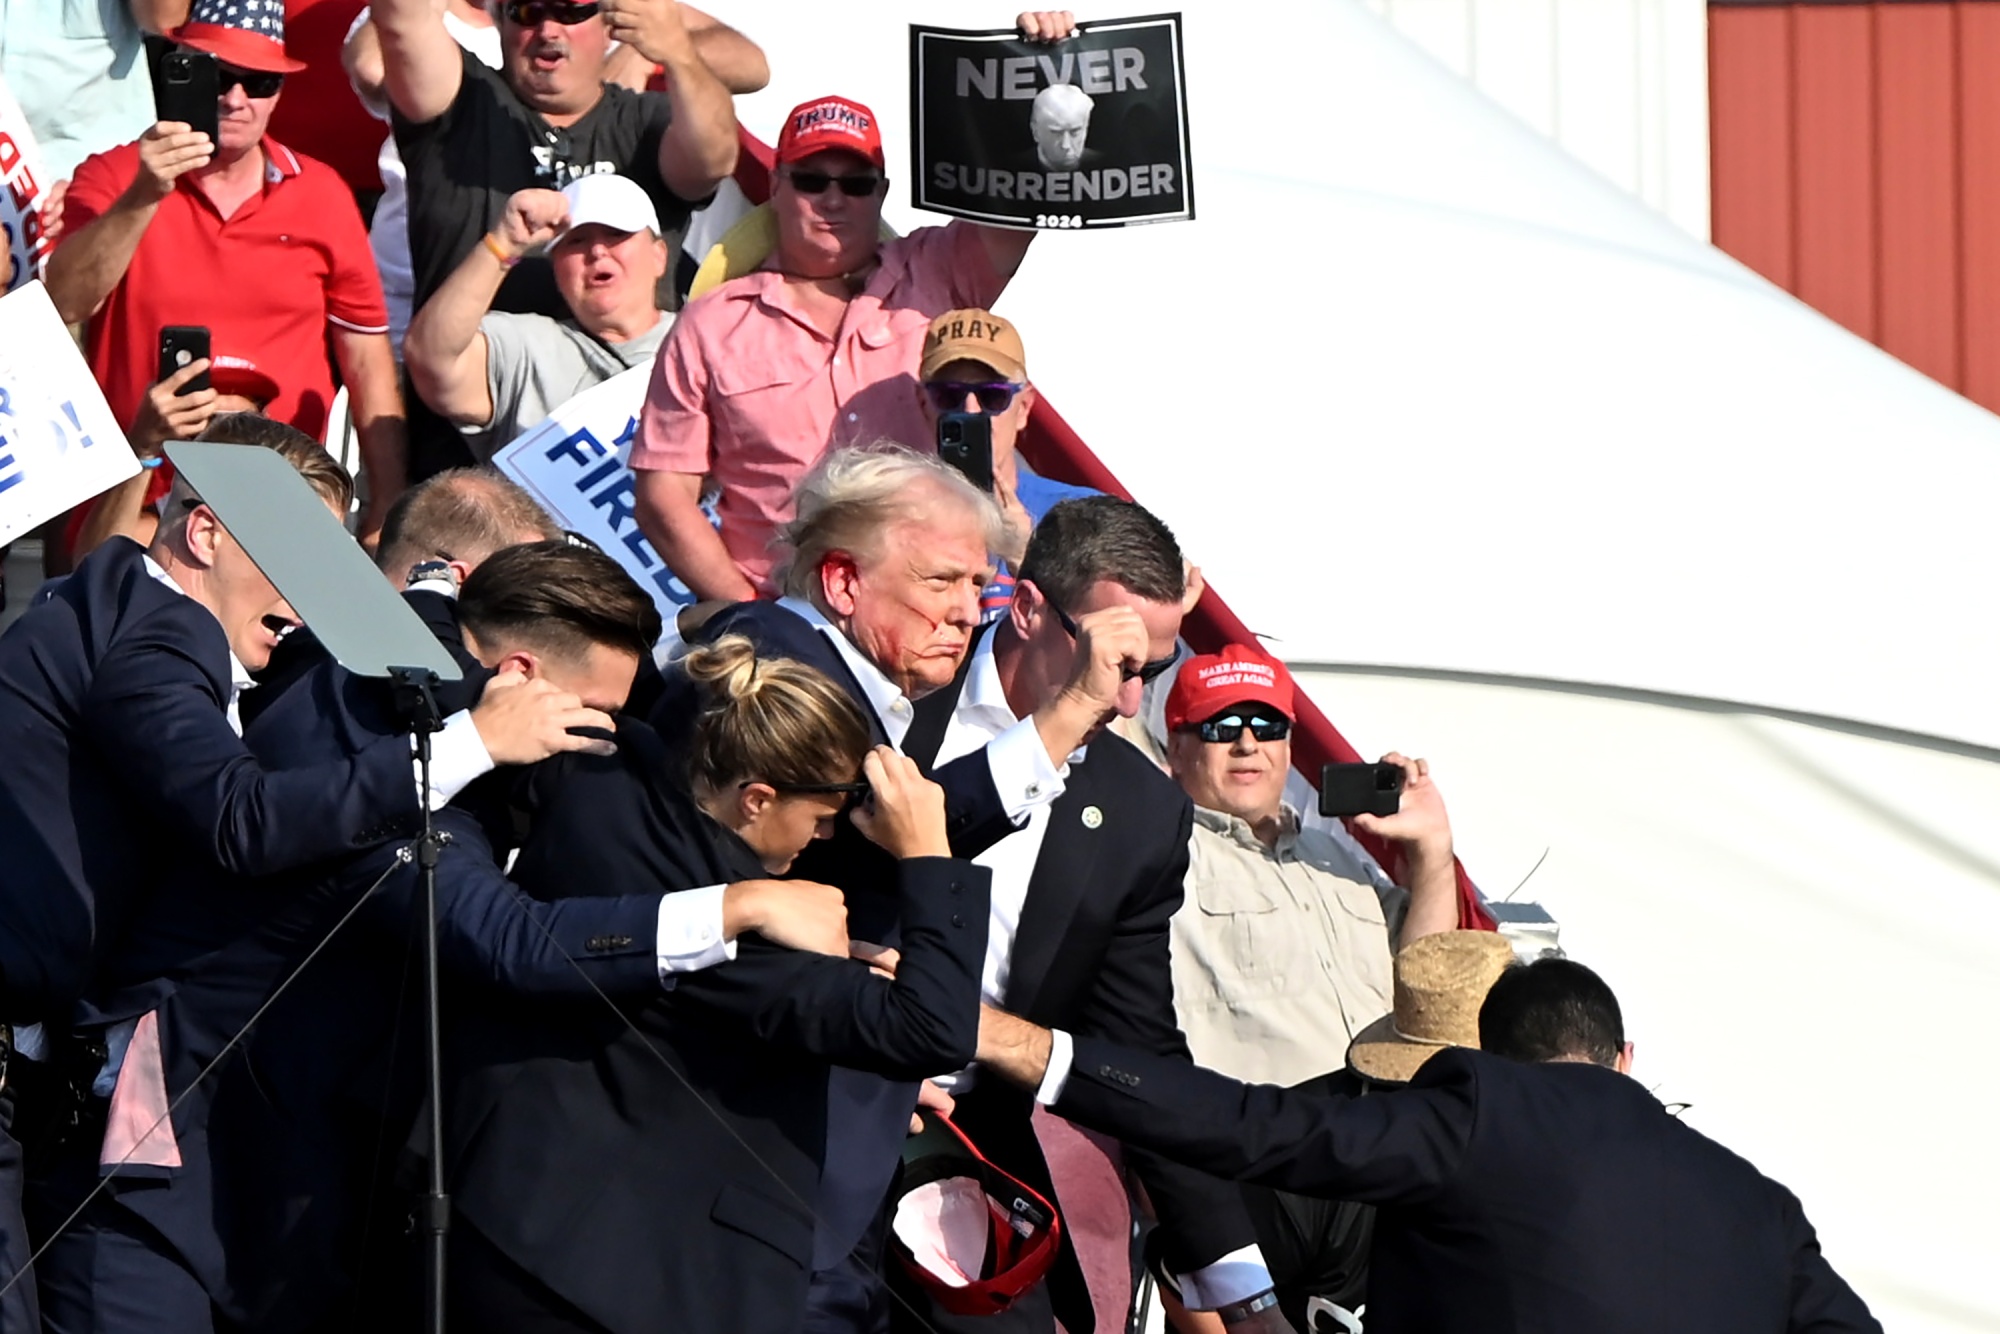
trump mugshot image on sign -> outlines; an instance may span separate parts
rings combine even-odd
[[[1193,218],[1180,14],[1083,23],[1070,39],[1052,44],[1024,41],[1015,30],[967,31],[911,26],[914,206],[993,224],[1035,228],[1092,228]]]

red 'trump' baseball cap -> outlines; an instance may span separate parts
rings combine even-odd
[[[838,96],[827,96],[802,103],[789,114],[780,135],[775,159],[778,164],[792,163],[823,151],[844,150],[864,155],[878,170],[886,170],[879,127],[874,113],[864,104]]]

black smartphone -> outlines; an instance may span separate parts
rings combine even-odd
[[[1406,771],[1396,763],[1330,763],[1323,767],[1319,792],[1319,812],[1322,816],[1343,818],[1365,813],[1386,817],[1398,813]]]
[[[205,326],[164,326],[160,333],[159,371],[156,383],[167,379],[197,359],[209,358],[211,354],[211,331]],[[178,394],[185,395],[208,389],[210,385],[209,373],[205,370],[179,389]]]
[[[182,48],[169,52],[161,59],[160,78],[155,87],[156,115],[160,122],[181,122],[208,135],[213,145],[220,135],[218,102],[220,94],[218,60],[214,55]]]
[[[978,413],[952,412],[939,416],[937,430],[937,452],[943,461],[960,472],[982,491],[991,493],[993,489],[993,463],[990,418]]]

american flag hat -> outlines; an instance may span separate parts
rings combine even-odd
[[[243,70],[277,73],[292,73],[307,69],[306,63],[289,58],[284,52],[284,0],[195,0],[188,21],[170,35],[180,45],[217,56],[222,62]]]

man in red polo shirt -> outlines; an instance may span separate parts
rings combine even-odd
[[[286,74],[304,67],[284,54],[281,6],[258,0],[197,0],[190,21],[172,34],[180,46],[212,54],[220,60],[219,143],[183,123],[157,123],[137,141],[91,157],[78,167],[65,202],[65,233],[47,267],[46,287],[66,321],[89,321],[85,351],[120,423],[129,428],[157,376],[159,331],[168,325],[206,325],[215,347],[246,350],[279,387],[267,413],[314,436],[323,436],[335,390],[326,355],[329,334],[359,439],[369,493],[362,534],[371,535],[405,481],[404,417],[380,284],[354,199],[330,167],[288,149],[265,134]]]

